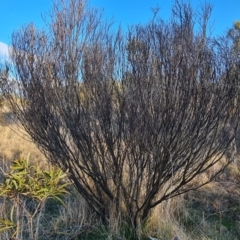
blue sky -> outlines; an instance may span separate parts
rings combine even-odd
[[[11,34],[13,31],[18,29],[25,24],[32,22],[40,27],[43,23],[41,15],[45,13],[51,9],[52,0],[0,0],[0,58],[2,58],[6,53],[11,41]],[[152,18],[152,13],[150,9],[159,5],[160,9],[158,16],[166,20],[169,18],[171,6],[173,1],[169,0],[88,0],[89,5],[100,9],[104,9],[104,15],[108,18],[114,17],[116,24],[122,24],[123,27],[136,23],[144,23]],[[214,34],[218,35],[224,32],[227,28],[231,27],[235,20],[240,20],[240,0],[205,0],[208,2],[212,3],[214,7],[212,13],[211,22],[214,26]],[[192,4],[196,7],[200,5],[200,0],[191,0]]]

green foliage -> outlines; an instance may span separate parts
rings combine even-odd
[[[15,237],[23,226],[21,225],[23,221],[19,221],[19,208],[27,219],[27,223],[29,226],[29,237],[32,239],[37,239],[38,235],[39,222],[47,200],[50,199],[56,200],[63,204],[61,197],[68,192],[66,188],[71,183],[63,181],[66,176],[68,176],[59,169],[55,168],[48,170],[42,170],[37,166],[30,164],[29,155],[26,159],[22,158],[15,160],[10,167],[11,171],[8,173],[3,173],[5,177],[4,182],[0,184],[0,196],[6,198],[10,203],[11,207],[11,211],[9,215],[9,219],[0,219],[0,232],[7,231],[11,231],[12,237]],[[33,220],[37,220],[34,226]]]
[[[240,21],[235,21],[234,23],[234,27],[235,29],[240,31]]]
[[[238,55],[240,52],[240,21],[235,21],[232,28],[230,30],[229,28],[228,34],[228,38],[229,36],[231,40],[232,38],[233,44],[233,49]]]

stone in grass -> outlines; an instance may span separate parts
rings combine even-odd
[[[182,240],[177,236],[176,236],[171,240]]]

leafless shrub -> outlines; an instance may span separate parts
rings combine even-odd
[[[13,33],[11,59],[14,64],[8,64],[9,74],[15,74],[14,81],[3,77],[1,87],[7,102],[33,140],[44,153],[49,161],[69,171],[70,177],[78,190],[88,201],[106,224],[112,213],[130,220],[135,228],[140,232],[141,221],[147,218],[153,208],[165,200],[199,187],[211,180],[222,171],[231,158],[205,182],[191,181],[219,161],[229,148],[234,136],[237,119],[237,106],[234,104],[237,98],[237,92],[234,86],[237,80],[226,73],[235,61],[224,41],[216,42],[207,35],[207,23],[212,7],[206,4],[199,16],[189,5],[175,2],[170,22],[154,19],[149,24],[134,26],[125,34],[119,29],[114,32],[97,11],[86,7],[84,1],[70,0],[54,6],[49,22],[44,30],[38,30],[31,24]]]

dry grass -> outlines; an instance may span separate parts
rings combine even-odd
[[[239,179],[235,178],[236,174],[240,176],[239,166],[230,164],[223,174],[219,176],[216,180],[196,191],[190,192],[184,196],[185,201],[179,219],[187,231],[189,239],[204,240],[204,239],[213,240],[223,240],[227,239],[231,240],[240,239],[240,200],[239,202],[240,184]]]
[[[240,239],[240,202],[239,198],[240,192],[240,164],[238,159],[226,169],[226,171],[213,182],[198,190],[169,200],[163,203],[154,209],[151,216],[145,224],[143,228],[144,234],[159,239],[171,239],[176,235],[182,240],[223,240],[227,239],[231,240]],[[102,226],[85,201],[78,193],[74,192],[71,196],[66,196],[65,203],[67,207],[59,206],[51,207],[51,203],[46,209],[46,212],[42,222],[42,236],[48,236],[47,239],[128,239],[126,234],[127,230],[121,229],[122,219],[110,219],[108,230]],[[27,135],[16,123],[6,124],[6,120],[2,117],[0,125],[0,133],[1,137],[0,144],[0,165],[6,169],[8,164],[20,155],[25,156],[30,152],[32,161],[42,164],[46,164],[46,160],[44,157]],[[4,217],[1,214],[6,207],[6,202],[0,201],[0,217]],[[208,179],[208,172],[195,181],[204,181]],[[216,165],[209,171],[216,171],[221,165]],[[9,239],[9,235],[1,235],[1,240]],[[124,231],[125,236],[121,235]]]
[[[31,140],[27,134],[19,125],[12,121],[11,117],[11,113],[7,109],[3,109],[0,113],[0,137],[1,135],[0,142],[0,167],[5,173],[7,169],[11,162],[21,156],[26,157],[30,153],[32,161],[40,165],[46,165],[46,160],[43,154],[39,150],[36,146]],[[3,179],[3,175],[0,171],[0,183]]]
[[[172,199],[170,199],[164,202],[153,210],[151,216],[148,220],[145,227],[145,232],[147,236],[149,236],[162,239],[171,239],[175,236],[177,236],[182,240],[188,240],[187,233],[185,230],[180,224],[177,218],[177,216],[179,212],[184,206],[184,201],[183,196],[179,196]]]
[[[30,152],[32,161],[41,163],[46,161],[45,157],[43,155],[32,141],[25,131],[17,124],[16,123],[6,124],[6,118],[5,120],[2,116],[0,123],[0,134],[1,138],[0,143],[0,159],[4,160],[5,162],[14,160],[15,159],[19,157],[20,155],[25,156]]]

